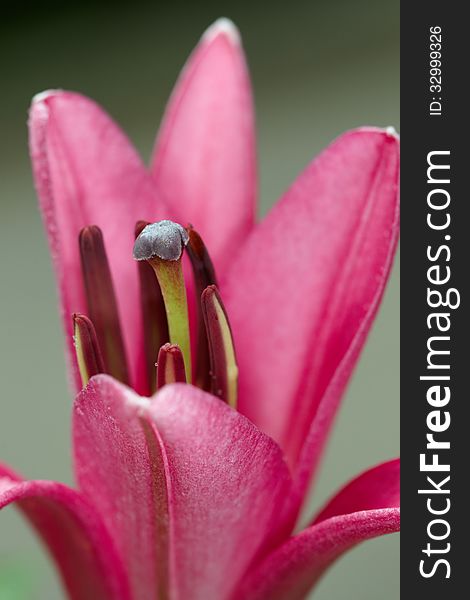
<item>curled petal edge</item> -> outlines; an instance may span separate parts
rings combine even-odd
[[[310,527],[291,539],[275,551],[246,578],[239,592],[233,600],[302,600],[328,568],[345,552],[361,542],[375,537],[399,531],[400,525],[400,508],[390,508],[362,511],[333,517]]]
[[[339,556],[362,541],[386,534],[398,531],[400,524],[400,459],[395,459],[380,464],[365,471],[353,479],[335,494],[317,515],[311,526],[287,541],[272,553],[250,573],[242,585],[242,590],[237,599],[256,600],[300,600]]]
[[[131,600],[127,580],[122,562],[114,547],[114,542],[93,508],[80,493],[60,483],[39,480],[31,481],[24,480],[7,467],[0,465],[0,509],[13,503],[20,510],[37,532],[47,547],[57,566],[70,600],[88,600],[92,597],[98,600]]]

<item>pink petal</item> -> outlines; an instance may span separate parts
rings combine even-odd
[[[85,226],[94,224],[102,228],[114,281],[131,369],[135,376],[142,332],[138,307],[138,293],[137,272],[132,256],[135,222],[139,219],[155,220],[155,185],[127,138],[104,111],[89,99],[71,92],[51,91],[34,97],[30,113],[30,149],[36,186],[59,284],[64,324],[77,389],[81,388],[72,345],[72,312],[87,313],[81,275],[78,245],[78,232]]]
[[[335,496],[320,514],[313,525],[286,542],[269,556],[255,569],[249,574],[234,598],[250,600],[299,600],[305,597],[311,588],[338,557],[358,543],[371,538],[398,531],[400,526],[399,491],[399,461],[395,460],[378,466],[364,473],[352,481]]]
[[[213,396],[187,385],[178,384],[161,389],[152,402],[151,416],[166,448],[170,481],[170,512],[172,519],[174,576],[178,592],[177,597],[182,599],[203,600],[210,598],[227,598],[255,555],[287,535],[294,524],[285,521],[283,511],[290,485],[290,476],[279,447],[241,415]]]
[[[159,134],[152,163],[159,191],[163,196],[173,219],[183,224],[192,223],[202,236],[220,273],[254,224],[256,171],[253,106],[250,82],[238,33],[234,25],[226,19],[220,19],[206,32],[185,66],[170,100]]]
[[[380,509],[384,507],[391,507],[395,508],[400,506],[400,459],[395,459],[376,466],[364,472],[351,481],[336,494],[327,504],[316,517],[313,525],[335,516],[359,511]]]
[[[5,466],[0,465],[0,509],[11,503],[16,504],[37,531],[56,562],[69,597],[74,600],[130,600],[128,584],[122,564],[108,533],[94,509],[82,495],[62,484],[49,481],[24,481]]]
[[[123,557],[128,573],[134,600],[143,600],[154,597],[157,591],[164,596],[164,581],[158,585],[166,566],[167,508],[165,466],[166,459],[152,430],[144,425],[140,413],[147,402],[139,398],[128,388],[119,384],[109,376],[95,376],[77,397],[74,406],[73,435],[76,475],[82,493],[91,496],[97,509],[109,530],[113,531],[118,548]]]
[[[239,389],[239,409],[281,444],[291,465],[295,466],[311,424],[316,427],[303,470],[308,474],[317,459],[342,392],[363,344],[383,291],[392,261],[398,233],[398,144],[396,136],[386,131],[371,129],[361,129],[344,134],[319,156],[303,173],[242,248],[221,288],[234,333],[240,370]],[[342,375],[332,390],[332,379],[340,370]]]
[[[279,448],[242,416],[214,397],[188,385],[180,384],[166,386],[148,402],[107,376],[96,376],[79,396],[75,406],[74,430],[77,473],[81,488],[94,496],[97,505],[109,527],[117,532],[118,544],[126,558],[136,598],[150,598],[154,589],[173,598],[207,599],[227,597],[256,554],[280,538],[292,524],[284,519],[283,502],[289,495],[290,477]]]

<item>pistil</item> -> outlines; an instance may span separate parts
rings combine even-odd
[[[184,247],[188,241],[188,234],[180,225],[171,221],[165,220],[146,226],[135,241],[133,257],[138,261],[146,261],[152,266],[158,281],[164,300],[171,343],[180,347],[184,360],[187,382],[192,382],[191,368],[190,335],[186,291],[182,267],[182,255]]]
[[[160,348],[170,340],[164,301],[158,281],[154,274],[152,267],[145,261],[139,261],[138,266],[140,290],[141,307],[144,325],[144,346],[146,366],[147,384],[147,389],[142,392],[150,395],[156,390],[155,365],[159,348]],[[150,223],[143,221],[139,221],[135,227],[135,239],[139,236],[143,230]]]

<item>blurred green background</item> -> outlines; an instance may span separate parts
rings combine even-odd
[[[241,30],[251,70],[256,102],[262,215],[312,157],[342,131],[362,124],[399,126],[399,0],[313,0],[285,3],[202,2],[194,3],[63,3],[44,1],[6,3],[0,25],[0,54],[3,63],[0,120],[0,258],[1,280],[0,311],[0,458],[29,477],[56,479],[71,483],[69,422],[71,399],[66,380],[62,341],[51,268],[32,185],[28,158],[26,123],[28,103],[34,93],[56,86],[80,91],[99,101],[123,126],[145,158],[149,156],[159,120],[177,74],[202,32],[219,16],[231,17]],[[399,385],[399,281],[396,267],[385,300],[337,421],[310,507],[317,507],[344,481],[368,466],[399,454]],[[321,582],[314,596],[318,600],[390,600],[398,598],[398,536],[391,536],[361,545],[338,562]],[[0,600],[62,598],[55,574],[34,536],[10,507],[0,515]]]

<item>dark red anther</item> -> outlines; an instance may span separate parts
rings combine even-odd
[[[185,367],[183,355],[178,345],[166,343],[160,349],[156,366],[157,368],[157,389],[161,389],[166,384],[180,382],[186,383]]]
[[[82,314],[74,313],[72,317],[73,321],[74,340],[75,344],[78,365],[83,387],[87,384],[89,379],[95,375],[105,372],[105,367],[95,328],[93,324],[89,318]]]
[[[210,366],[209,349],[201,302],[201,297],[204,290],[210,285],[217,285],[215,270],[209,254],[205,245],[201,237],[191,225],[187,225],[186,229],[189,239],[186,249],[191,262],[195,281],[198,312],[197,357],[195,380],[197,386],[207,391],[211,390]]]
[[[159,348],[160,348],[169,341],[169,334],[168,325],[164,301],[158,281],[151,266],[145,261],[138,261],[138,269],[140,285],[140,293],[141,305],[144,327],[144,344],[147,379],[147,389],[141,391],[141,393],[150,395],[156,390],[155,367],[155,362]],[[135,228],[135,239],[139,236],[142,231],[149,223],[145,221],[137,221]]]
[[[106,372],[122,382],[128,384],[129,378],[125,350],[112,278],[106,253],[102,232],[96,225],[83,228],[79,236],[79,242],[82,272],[86,292],[89,315],[95,327],[97,336],[102,353]]]
[[[201,303],[207,335],[209,347],[211,383],[211,393],[227,402],[231,407],[236,408],[237,400],[238,369],[229,321],[219,293],[215,285],[206,287],[201,297]]]

